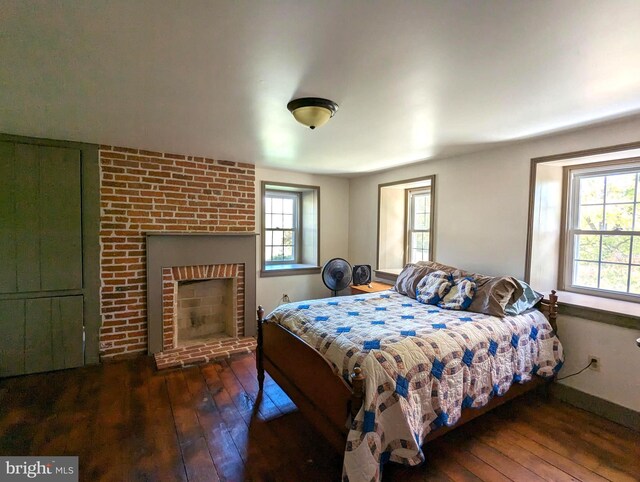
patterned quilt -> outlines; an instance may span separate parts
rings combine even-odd
[[[363,407],[352,423],[345,451],[343,480],[350,482],[380,480],[382,467],[388,460],[414,466],[424,461],[421,445],[427,434],[440,426],[456,424],[464,407],[483,407],[492,397],[504,395],[512,383],[525,383],[535,374],[549,378],[558,372],[563,362],[562,347],[543,314],[535,309],[518,316],[499,318],[471,312],[446,310],[423,304],[391,290],[370,294],[331,298],[281,305],[267,317],[294,332],[325,357],[334,367],[337,374],[347,380],[354,367],[361,366],[366,376],[366,391]]]

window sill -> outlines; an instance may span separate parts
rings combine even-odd
[[[280,265],[272,265],[264,267],[263,268],[260,273],[260,277],[266,277],[289,276],[296,275],[317,274],[321,272],[321,267],[315,265],[305,264],[284,264]]]
[[[396,269],[386,268],[388,269],[382,269],[374,270],[374,274],[376,278],[382,279],[395,282],[398,276],[402,270],[402,268]]]
[[[558,298],[559,312],[562,315],[575,316],[617,326],[634,329],[640,329],[640,304],[634,302],[618,300],[564,291],[557,291]]]

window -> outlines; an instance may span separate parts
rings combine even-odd
[[[623,297],[640,297],[640,182],[640,164],[632,165],[613,164],[605,167],[593,168],[582,166],[568,169],[569,194],[565,256],[565,283],[568,288],[579,292],[616,295]]]
[[[315,273],[319,272],[319,187],[267,182],[262,182],[262,263],[261,276],[276,276],[283,275]]]
[[[299,217],[299,193],[292,193],[280,191],[267,191],[264,199],[265,205],[265,264],[298,263],[299,255],[299,243],[298,239],[300,222]]]
[[[407,232],[407,261],[413,263],[430,259],[430,225],[431,195],[430,188],[424,189],[407,189],[407,203],[408,207]]]
[[[547,293],[553,289],[560,290],[560,301],[566,312],[603,323],[626,327],[636,327],[640,303],[639,275],[640,264],[640,142],[635,142],[531,159],[530,207],[528,222],[525,280],[537,291]]]
[[[379,185],[378,228],[377,276],[391,279],[400,272],[406,263],[433,259],[433,228],[435,176],[425,176],[425,177],[383,184]]]

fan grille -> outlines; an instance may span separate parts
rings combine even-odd
[[[339,291],[346,288],[350,285],[352,277],[352,267],[347,261],[341,258],[333,258],[324,265],[322,272],[322,278],[326,287],[335,292]]]
[[[355,265],[353,269],[353,273],[352,280],[354,285],[362,285],[367,284],[371,282],[371,265]]]

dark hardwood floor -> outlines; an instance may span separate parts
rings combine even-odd
[[[129,361],[44,374],[0,380],[0,455],[79,455],[81,480],[92,481],[199,481],[236,480],[271,481],[338,481],[341,474],[341,457],[305,421],[291,401],[269,377],[262,397],[258,393],[253,356],[245,355],[220,362],[173,371],[156,372],[151,359],[146,357]],[[387,464],[383,480],[394,481],[540,481],[631,481],[640,479],[640,434],[561,402],[531,394],[520,398],[425,446],[427,462],[418,468]]]

